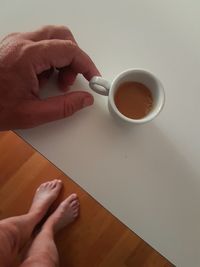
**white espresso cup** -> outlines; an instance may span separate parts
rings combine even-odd
[[[110,112],[115,118],[134,124],[140,124],[148,122],[155,118],[159,114],[162,109],[164,105],[165,99],[165,95],[163,87],[160,81],[154,75],[149,72],[145,70],[139,69],[129,69],[119,74],[111,83],[103,78],[99,76],[95,76],[90,80],[89,85],[92,90],[99,94],[103,95],[108,96],[108,107]],[[114,100],[115,94],[117,90],[121,84],[126,82],[136,82],[141,83],[147,87],[151,92],[153,100],[153,104],[152,108],[148,114],[144,117],[140,119],[134,119],[127,117],[120,112],[116,106]]]

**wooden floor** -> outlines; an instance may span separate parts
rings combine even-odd
[[[72,192],[78,193],[81,205],[81,212],[80,217],[77,222],[68,228],[63,230],[57,237],[57,244],[60,256],[60,266],[63,267],[147,267],[167,267],[173,265],[132,232],[91,197],[68,177],[44,158],[21,139],[11,132],[2,132],[0,135],[0,219],[25,213],[30,205],[34,192],[38,185],[45,181],[57,178],[62,179],[64,183],[64,188],[58,202]]]

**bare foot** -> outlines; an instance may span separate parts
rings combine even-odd
[[[44,225],[44,228],[49,228],[56,232],[60,230],[68,225],[74,221],[77,217],[79,213],[79,203],[78,198],[76,194],[72,194],[68,197],[62,202],[61,203],[55,211],[48,219]]]
[[[62,186],[62,181],[60,180],[55,179],[55,180],[50,181],[42,184],[38,187],[34,196],[31,207],[29,211],[29,213],[38,213],[41,219],[42,219],[48,210],[51,205],[56,199],[58,196]]]

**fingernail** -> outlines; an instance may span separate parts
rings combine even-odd
[[[93,104],[93,99],[90,97],[86,97],[85,99],[84,97],[83,103],[83,107],[85,107],[89,106]]]

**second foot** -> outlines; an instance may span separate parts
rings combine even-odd
[[[55,233],[67,226],[71,223],[78,217],[79,213],[79,203],[78,198],[76,194],[72,194],[68,197],[62,202],[60,204],[53,214],[50,216],[44,225],[44,229],[46,226],[46,228],[50,227]]]

